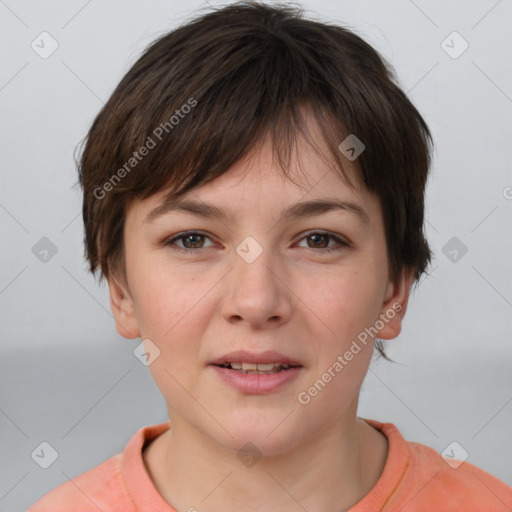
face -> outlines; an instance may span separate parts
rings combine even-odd
[[[385,340],[398,335],[410,287],[410,275],[394,285],[390,282],[383,221],[378,198],[362,187],[349,188],[306,142],[300,141],[298,153],[308,177],[300,175],[296,184],[284,177],[272,159],[271,147],[267,141],[250,158],[238,163],[216,180],[187,194],[184,199],[226,210],[233,218],[206,217],[175,209],[148,221],[146,216],[161,203],[167,190],[130,206],[125,223],[125,243],[126,287],[110,279],[111,304],[119,333],[126,338],[143,338],[150,353],[160,353],[148,367],[166,401],[174,429],[193,429],[205,438],[235,451],[249,441],[265,454],[283,453],[356,416],[358,393],[371,358],[375,335]],[[247,361],[268,351],[274,351],[262,362],[291,360],[297,367],[271,374],[243,374],[233,369],[222,369],[212,363]],[[339,201],[343,207],[303,209],[303,215],[282,215],[292,206],[309,201]],[[345,170],[353,183],[357,183],[354,163],[346,161]],[[245,351],[250,354],[225,356],[235,351]]]

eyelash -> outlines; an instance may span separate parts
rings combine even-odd
[[[305,232],[304,236],[299,240],[299,242],[308,237],[314,235],[318,235],[330,237],[339,244],[330,248],[320,248],[319,250],[324,253],[329,253],[342,250],[350,247],[350,244],[342,240],[338,237],[328,232],[314,231]],[[180,247],[174,244],[175,241],[186,238],[191,235],[198,235],[212,239],[207,235],[200,231],[189,231],[178,234],[178,235],[164,241],[163,244],[166,246],[174,246],[171,248],[187,253],[197,252],[203,249],[207,249],[211,247],[193,249]],[[306,248],[309,249],[315,250],[315,248]]]

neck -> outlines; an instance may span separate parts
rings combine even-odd
[[[388,446],[385,436],[354,415],[350,419],[342,418],[292,450],[277,455],[261,457],[254,465],[241,463],[236,452],[224,447],[173,415],[171,428],[151,443],[143,453],[144,460],[155,486],[164,499],[179,512],[197,509],[201,512],[211,512],[221,510],[228,512],[241,510],[255,512],[278,508],[284,512],[304,509],[310,511],[347,510],[363,498],[374,486],[382,473],[387,456]]]

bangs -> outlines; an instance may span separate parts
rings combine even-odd
[[[275,161],[285,176],[293,182],[295,172],[307,178],[307,170],[302,168],[297,147],[298,138],[304,138],[327,165],[350,187],[361,184],[378,196],[382,208],[392,280],[396,280],[403,266],[415,267],[417,280],[430,260],[430,251],[423,233],[424,193],[430,161],[431,135],[422,117],[397,84],[393,69],[370,45],[348,28],[304,19],[300,9],[288,6],[275,7],[254,2],[240,2],[204,15],[171,31],[153,42],[122,79],[92,125],[79,164],[79,180],[84,192],[83,215],[85,230],[86,255],[93,273],[100,266],[102,277],[117,267],[123,275],[123,229],[127,209],[135,199],[143,200],[162,190],[169,190],[167,199],[176,199],[193,189],[211,182],[246,157],[265,140],[270,139]],[[344,169],[347,159],[341,146],[348,136],[355,136],[363,145],[363,151],[350,159],[357,172],[356,182],[351,183]],[[313,122],[321,139],[316,141],[311,132]]]

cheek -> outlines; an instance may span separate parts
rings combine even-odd
[[[308,305],[318,318],[322,320],[321,324],[333,336],[328,336],[339,350],[340,345],[350,344],[360,332],[373,323],[378,316],[381,304],[380,297],[381,292],[379,281],[375,273],[358,271],[353,271],[331,276],[322,281],[322,286],[317,287],[312,299],[312,303]]]
[[[137,307],[142,336],[152,340],[160,351],[159,357],[150,365],[149,370],[164,397],[173,396],[174,403],[186,407],[190,397],[183,390],[182,386],[190,387],[191,368],[197,367],[200,341],[204,336],[205,322],[202,318],[208,304],[207,298],[208,287],[198,279],[176,279],[176,273],[172,276],[156,270],[139,274],[139,300]]]
[[[147,337],[153,337],[164,342],[185,324],[190,324],[190,318],[197,315],[199,303],[208,290],[207,284],[199,276],[184,276],[180,268],[174,268],[150,258],[144,259],[144,254],[139,254],[138,265],[132,268],[132,278],[137,314],[142,333]]]
[[[308,316],[321,318],[322,322],[315,321],[315,328],[311,327],[317,358],[312,368],[312,379],[302,391],[309,400],[308,404],[303,406],[310,416],[318,418],[336,417],[345,412],[348,407],[356,407],[358,391],[366,374],[373,352],[373,340],[368,337],[362,342],[358,336],[374,323],[380,311],[379,282],[375,274],[356,271],[323,281],[324,288],[318,288],[314,296],[316,300],[310,309],[316,314]]]

